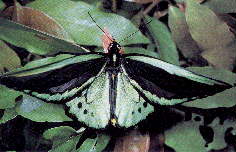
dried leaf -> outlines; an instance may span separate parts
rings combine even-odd
[[[19,4],[16,1],[15,5],[8,8],[2,13],[3,16],[7,18],[11,18],[12,21],[25,25],[34,29],[48,33],[62,39],[66,39],[67,40],[72,41],[72,40],[68,34],[63,28],[63,27],[58,24],[55,20],[44,13],[38,10],[33,9],[28,7],[24,7]]]
[[[139,131],[135,130],[131,130],[133,131],[128,132],[126,136],[118,138],[115,147],[114,152],[148,152],[150,143],[150,138],[148,134],[142,135]]]
[[[151,134],[150,135],[150,147],[149,152],[162,152],[166,151],[164,149],[165,137],[163,133],[153,133]]]
[[[236,40],[234,35],[230,30],[229,26],[224,22],[217,17],[215,13],[205,6],[203,6],[197,3],[193,0],[188,0],[187,2],[186,15],[187,24],[188,24],[190,32],[193,38],[204,51],[201,55],[210,63],[216,67],[221,68],[225,68],[229,70],[232,70],[234,66],[236,57],[236,52],[235,54],[236,48]]]

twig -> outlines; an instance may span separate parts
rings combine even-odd
[[[158,3],[162,1],[163,0],[154,0],[153,3],[148,6],[143,12],[144,15],[147,15]]]

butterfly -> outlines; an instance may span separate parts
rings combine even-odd
[[[68,108],[68,112],[74,116],[79,121],[90,127],[98,129],[102,129],[108,126],[127,128],[135,125],[146,118],[150,113],[154,112],[154,105],[174,105],[212,95],[232,87],[232,85],[225,82],[191,72],[182,68],[163,61],[151,56],[135,53],[129,54],[125,54],[125,50],[121,46],[109,33],[107,30],[103,30],[104,33],[102,37],[104,52],[68,53],[62,53],[54,57],[48,58],[49,62],[32,66],[29,68],[26,66],[0,75],[0,84],[12,89],[23,92],[28,95],[49,103],[64,104]]]

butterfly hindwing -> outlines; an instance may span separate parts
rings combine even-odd
[[[55,62],[52,62],[31,68],[24,67],[0,76],[0,84],[4,85],[10,88],[27,93],[28,94],[48,102],[59,102],[70,97],[71,97],[80,91],[80,87],[87,81],[92,77],[96,76],[105,64],[105,60],[103,56],[89,53],[90,54],[86,54],[78,56],[71,56]]]
[[[69,108],[69,113],[73,114],[79,121],[85,123],[87,126],[95,128],[104,128],[108,125],[110,118],[110,114],[109,93],[109,78],[108,73],[103,71],[103,68],[101,72],[96,76],[92,78],[88,86],[85,88],[83,90],[79,96],[68,102],[66,104]]]
[[[117,90],[116,101],[115,116],[117,117],[119,126],[129,128],[127,127],[135,125],[140,121],[145,119],[148,115],[154,111],[154,107],[148,103],[139,95],[138,91],[134,88],[130,82],[129,77],[122,71],[118,74],[117,83]]]
[[[122,66],[124,67],[125,71],[129,77],[133,86],[145,95],[151,102],[156,103],[163,105],[172,105],[183,102],[205,97],[216,93],[224,90],[233,86],[224,82],[193,73],[177,66],[168,63],[152,57],[135,54],[132,55],[127,55],[124,60]]]

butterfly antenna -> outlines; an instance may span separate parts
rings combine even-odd
[[[128,36],[126,37],[122,40],[117,43],[119,43],[129,38],[135,34],[140,31],[139,28],[138,30],[132,33]],[[142,27],[147,25],[153,20],[150,20],[150,21],[141,26]]]
[[[112,41],[114,40],[111,39],[110,38],[104,30],[99,26],[91,15],[89,11],[88,13],[89,15],[92,20],[101,31]]]

